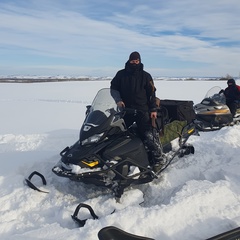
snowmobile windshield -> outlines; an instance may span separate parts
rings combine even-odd
[[[211,99],[209,100],[216,102],[216,104],[218,103],[225,104],[226,100],[224,94],[220,94],[221,88],[218,86],[214,86],[216,87],[211,88],[207,93],[204,100],[203,101],[207,99]]]
[[[85,120],[82,127],[80,131],[80,140],[83,146],[84,145],[89,144],[97,142],[103,137],[104,137],[105,132],[109,130],[113,125],[112,124],[119,119],[120,115],[116,114],[118,112],[117,105],[110,92],[110,88],[106,88],[99,90],[90,107]]]
[[[110,88],[106,88],[99,90],[92,103],[91,106],[89,113],[85,121],[85,123],[91,124],[94,125],[100,125],[106,121],[109,116],[118,112],[117,106],[110,92]]]

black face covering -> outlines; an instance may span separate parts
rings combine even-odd
[[[135,71],[139,69],[140,68],[140,64],[133,63],[129,63],[129,68],[130,66],[131,71]]]
[[[236,84],[235,80],[233,79],[229,79],[227,83],[229,87],[231,86],[235,86]]]

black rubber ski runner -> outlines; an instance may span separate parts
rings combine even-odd
[[[72,214],[72,219],[80,226],[78,227],[83,227],[85,224],[87,220],[87,219],[82,220],[77,217],[78,214],[81,208],[85,208],[89,210],[90,213],[94,220],[99,218],[95,213],[91,206],[83,203],[80,203],[76,208],[73,215]]]
[[[225,232],[210,238],[206,239],[207,240],[236,240],[240,239],[240,227],[233,229],[229,231]]]
[[[46,180],[42,174],[36,171],[35,171],[31,173],[27,179],[25,179],[25,184],[34,190],[44,193],[50,193],[46,191],[44,191],[35,186],[31,181],[32,177],[35,175],[39,176],[42,180],[43,185],[46,185],[47,184]]]
[[[110,226],[103,228],[98,232],[98,236],[99,240],[153,240],[155,239],[140,236],[131,234],[113,226]]]

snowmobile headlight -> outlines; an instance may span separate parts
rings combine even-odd
[[[96,134],[82,141],[82,145],[90,144],[98,142],[100,138],[105,134],[103,133],[99,134]]]
[[[213,108],[218,109],[222,109],[222,106],[216,106]]]

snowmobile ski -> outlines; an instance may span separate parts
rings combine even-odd
[[[153,240],[155,239],[145,237],[132,234],[122,230],[116,227],[112,226],[108,226],[101,229],[98,233],[98,239],[101,240],[136,240]]]
[[[42,190],[35,186],[31,181],[32,177],[35,175],[39,176],[41,178],[43,185],[47,185],[47,183],[45,177],[40,173],[36,171],[35,171],[31,173],[27,179],[24,180],[26,181],[24,181],[26,185],[30,187],[31,189],[44,193],[49,193],[49,192]]]
[[[238,227],[229,231],[227,231],[218,235],[212,237],[205,240],[235,240],[240,239],[240,227]]]
[[[97,219],[99,218],[95,213],[91,206],[87,204],[81,203],[76,207],[76,208],[73,215],[72,214],[72,219],[77,223],[79,227],[83,227],[85,224],[87,220],[88,219],[81,220],[79,217],[78,219],[78,214],[81,208],[85,208],[88,209],[93,219]]]

